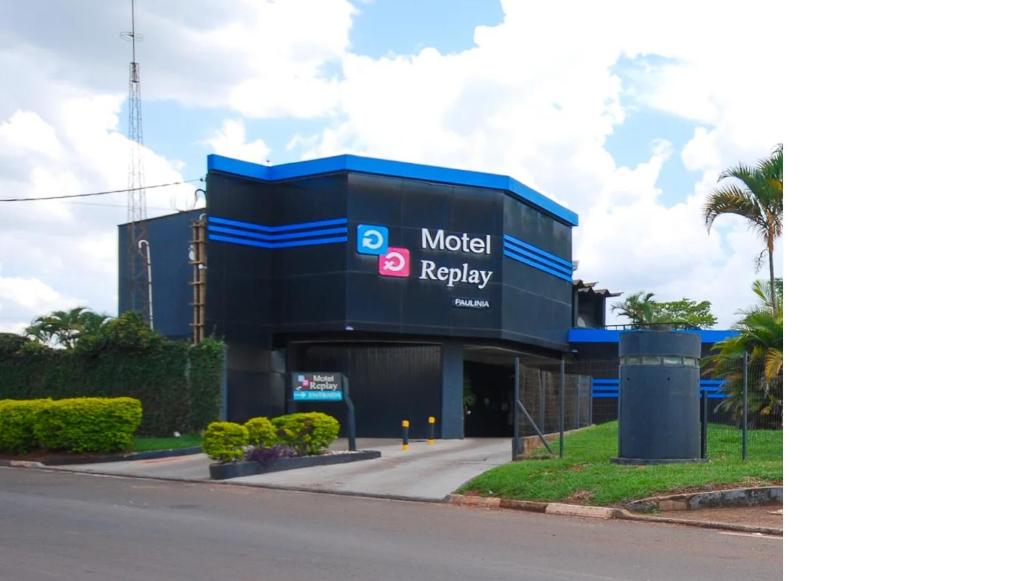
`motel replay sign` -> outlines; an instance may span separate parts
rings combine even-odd
[[[421,249],[444,250],[466,254],[474,254],[488,256],[492,254],[490,234],[483,237],[471,237],[465,233],[460,236],[453,234],[448,234],[442,229],[438,229],[431,235],[430,229],[425,228],[421,230]],[[453,287],[457,283],[476,285],[479,290],[484,289],[493,276],[494,272],[490,270],[471,269],[468,263],[464,263],[459,267],[438,267],[434,261],[425,259],[420,261],[420,279],[438,280],[446,283],[447,287]]]
[[[292,376],[293,401],[344,401],[341,373],[337,372],[294,372]]]
[[[389,229],[385,226],[364,224],[357,227],[357,253],[378,255],[378,272],[381,276],[407,278],[413,276],[421,280],[437,281],[452,289],[459,285],[470,285],[479,290],[485,289],[494,276],[494,270],[472,268],[468,262],[455,266],[439,266],[436,260],[420,258],[415,269],[409,248],[389,246]],[[456,234],[440,229],[420,228],[420,250],[443,251],[473,256],[488,257],[493,253],[492,236],[488,234],[481,236],[472,236],[466,233]],[[486,308],[490,306],[488,301],[476,299],[455,299],[453,306],[469,308]]]

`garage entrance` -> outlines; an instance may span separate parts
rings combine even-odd
[[[514,368],[511,364],[505,365],[466,360],[464,364],[463,379],[464,428],[466,437],[511,437],[513,433],[513,410]]]

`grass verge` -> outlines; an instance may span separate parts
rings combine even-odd
[[[136,437],[131,451],[137,452],[174,449],[194,447],[202,445],[202,436],[198,434],[186,434],[179,437]]]
[[[749,431],[749,459],[745,463],[741,458],[741,433],[737,428],[713,424],[709,428],[709,459],[707,463],[634,466],[613,464],[609,460],[618,454],[618,422],[611,422],[583,430],[566,437],[565,458],[530,459],[497,467],[475,478],[460,488],[459,493],[548,502],[565,501],[579,504],[614,505],[641,498],[691,489],[729,484],[756,486],[782,482],[782,431],[754,430]],[[557,441],[553,448],[557,454]]]

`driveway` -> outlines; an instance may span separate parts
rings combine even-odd
[[[402,451],[400,442],[393,439],[359,439],[358,448],[378,450],[383,454],[379,459],[342,464],[285,471],[233,479],[228,482],[344,492],[368,495],[440,500],[467,481],[491,468],[511,461],[511,444],[508,438],[468,438],[460,440],[438,440],[431,446],[424,441],[412,441],[408,451]],[[203,453],[185,456],[148,460],[60,466],[52,468],[66,471],[191,480],[209,480],[208,459]],[[331,448],[344,449],[345,441],[339,440]]]

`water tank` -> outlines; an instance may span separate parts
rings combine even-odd
[[[674,331],[628,331],[620,334],[619,349],[620,362],[619,425],[619,457],[613,458],[613,462],[628,464],[652,464],[701,461],[699,389],[701,340],[698,334]]]

